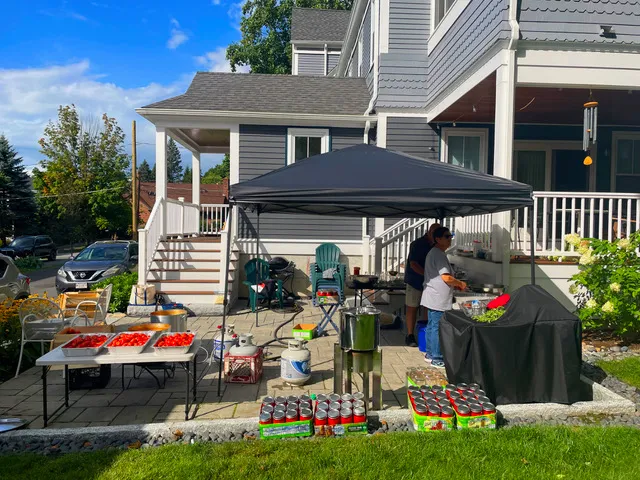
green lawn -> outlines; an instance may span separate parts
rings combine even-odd
[[[554,479],[640,479],[640,463],[636,461],[640,446],[640,433],[637,429],[588,427],[576,428],[529,427],[490,431],[403,433],[343,439],[323,439],[315,441],[259,441],[231,443],[170,446],[145,450],[107,451],[51,457],[28,455],[0,456],[0,477],[10,479],[111,479],[120,480],[151,479],[278,479],[390,479]]]
[[[640,388],[640,357],[630,357],[620,360],[605,361],[601,360],[596,363],[601,368],[608,374],[616,377],[622,381],[637,388]]]

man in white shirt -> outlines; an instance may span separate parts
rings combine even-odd
[[[465,282],[455,279],[452,268],[445,253],[450,246],[453,236],[448,228],[440,227],[433,232],[434,245],[427,255],[425,265],[424,288],[420,304],[428,309],[428,322],[426,330],[426,349],[425,360],[435,367],[443,368],[444,364],[439,341],[439,328],[440,320],[444,312],[452,309],[453,293],[454,288],[464,290],[468,287]]]

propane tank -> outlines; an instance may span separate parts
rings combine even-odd
[[[220,361],[224,355],[232,346],[237,344],[238,338],[234,331],[234,324],[226,325],[224,332],[224,345],[221,344],[222,336],[222,325],[217,326],[218,331],[214,334],[213,343],[213,356],[216,360]]]
[[[240,334],[239,336],[237,345],[233,345],[229,350],[230,354],[236,356],[252,356],[256,354],[258,350],[258,346],[253,343],[253,334],[250,333],[246,334]]]
[[[310,379],[311,375],[311,367],[310,365],[311,355],[310,351],[306,348],[306,341],[302,340],[288,340],[288,349],[283,352],[281,356],[281,378],[287,383],[294,385],[302,385]]]

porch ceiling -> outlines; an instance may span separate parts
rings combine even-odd
[[[174,128],[168,132],[170,136],[187,147],[198,151],[202,153],[228,153],[230,146],[230,131],[221,129],[178,128]]]
[[[525,87],[517,87],[515,98],[515,123],[556,124],[581,125],[583,121],[583,104],[589,99],[589,89]],[[492,74],[480,83],[431,122],[472,122],[493,123],[495,119],[495,74]],[[633,91],[623,90],[599,90],[593,89],[593,99],[599,102],[599,124],[604,125],[640,126],[640,90]]]

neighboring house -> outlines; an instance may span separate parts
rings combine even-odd
[[[224,204],[228,203],[229,189],[229,180],[225,178],[221,184],[200,184],[200,200],[201,204]],[[155,204],[156,200],[156,187],[155,182],[139,182],[139,217],[142,222],[146,223]],[[192,184],[180,183],[167,183],[167,198],[178,201],[182,197],[186,203],[192,203]]]
[[[136,110],[156,126],[157,165],[165,165],[167,134],[193,152],[194,171],[199,165],[199,153],[231,153],[231,185],[314,155],[365,141],[430,160],[443,161],[532,184],[537,204],[532,211],[451,220],[459,247],[470,248],[475,239],[491,250],[491,262],[455,256],[454,262],[466,269],[474,282],[503,283],[512,289],[528,281],[528,266],[519,264],[516,256],[526,254],[534,237],[542,285],[570,305],[567,280],[577,268],[570,264],[543,265],[542,258],[577,255],[564,249],[563,235],[575,231],[587,236],[610,238],[635,231],[640,217],[640,11],[640,1],[554,0],[355,0],[347,22],[345,12],[293,9],[293,76],[210,73],[198,73],[186,93]],[[261,215],[261,255],[290,257],[305,274],[317,244],[328,240],[339,245],[349,265],[371,270],[402,269],[408,242],[423,230],[426,221],[395,219],[358,220],[297,215]],[[232,240],[235,254],[231,278],[255,252],[255,215],[242,211],[241,220],[221,241]],[[583,105],[590,97],[600,103],[597,142],[589,149],[594,164],[583,166]],[[167,198],[166,168],[159,167],[156,198]],[[211,283],[206,294],[221,294],[219,284]],[[156,236],[174,234],[168,223]],[[156,244],[151,241],[148,256],[150,266]],[[210,297],[193,293],[189,302]],[[341,52],[335,67],[333,50]],[[230,296],[242,295],[234,286]],[[340,42],[340,29],[347,27]]]

